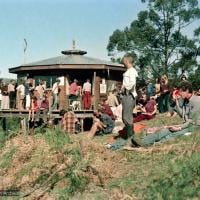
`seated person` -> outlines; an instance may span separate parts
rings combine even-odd
[[[107,134],[112,133],[112,131],[114,127],[114,122],[111,118],[111,117],[104,113],[103,113],[101,109],[97,109],[99,110],[94,111],[93,116],[94,114],[94,122],[91,128],[89,133],[89,137],[91,138],[95,136],[95,134]]]
[[[192,85],[188,82],[185,81],[180,84],[180,94],[181,96],[184,100],[184,105],[182,108],[181,114],[183,119],[184,119],[184,123],[182,124],[167,127],[155,132],[155,133],[147,135],[143,134],[142,137],[138,137],[134,135],[132,139],[132,144],[140,146],[148,146],[154,144],[154,142],[169,140],[169,139],[181,136],[189,132],[200,129],[200,114],[199,116],[200,110],[200,97],[198,96],[193,95],[193,92]],[[176,104],[178,108],[178,99],[176,99]]]
[[[181,112],[181,110],[184,105],[183,106],[184,102],[184,99],[182,99],[180,93],[179,88],[177,88],[175,87],[172,92],[170,102],[169,113],[166,115],[170,117],[172,116],[173,117],[177,115],[177,113],[180,117],[182,115]],[[176,98],[179,101],[177,102],[176,103]]]
[[[47,114],[49,110],[49,104],[48,97],[45,95],[43,95],[39,109],[36,111],[36,121],[39,121],[39,117],[42,111],[43,114],[43,117],[44,123],[47,123]]]
[[[148,101],[147,99],[147,104],[146,102],[145,106],[139,105],[141,106],[137,107],[137,110],[140,110],[140,114],[136,116],[133,120],[134,124],[135,122],[139,122],[143,120],[149,120],[154,118],[156,114],[157,110],[157,107],[156,102],[152,96]]]
[[[69,108],[66,112],[64,109],[60,111],[60,115],[62,116],[61,125],[64,132],[67,133],[71,134],[80,132],[80,124],[78,120],[78,119],[73,111]]]
[[[115,89],[112,91],[110,91],[108,97],[107,102],[108,104],[111,108],[111,110],[114,106],[114,108],[119,105],[119,103],[117,97],[117,90]]]
[[[102,112],[106,114],[112,118],[114,121],[115,118],[113,112],[110,107],[107,103],[107,100],[104,100],[100,102],[99,107],[101,108]]]
[[[39,105],[38,100],[36,96],[33,96],[31,100],[31,107],[30,105],[28,120],[31,120],[33,123],[35,116],[35,112],[38,112],[39,108]]]

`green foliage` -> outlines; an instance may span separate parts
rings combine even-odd
[[[84,191],[85,188],[88,183],[88,179],[83,176],[79,175],[79,174],[72,170],[73,171],[71,171],[67,174],[68,180],[69,178],[70,184],[68,188],[67,187],[67,192],[69,195],[73,195],[74,193],[78,191],[80,192]]]
[[[164,176],[160,177],[152,182],[152,183],[148,188],[146,195],[146,199],[156,199],[161,196],[161,199],[187,199],[196,198],[200,196],[200,191],[196,188],[200,188],[200,167],[199,156],[200,155],[194,154],[189,158],[188,158],[180,160],[179,159],[177,163],[170,163],[170,165],[168,171]]]
[[[0,163],[0,168],[9,168],[11,164],[12,160],[13,157],[16,152],[16,148],[14,145],[9,151],[4,154],[3,155],[1,159],[0,160],[1,160]]]
[[[0,150],[3,148],[5,143],[7,139],[7,137],[3,131],[0,131]]]
[[[63,151],[65,145],[70,143],[70,140],[69,135],[65,134],[59,129],[47,129],[45,133],[44,134],[45,141],[46,141],[53,150],[59,151]]]
[[[168,1],[158,0],[145,0],[148,4],[148,9],[138,13],[138,18],[131,23],[131,25],[123,30],[117,30],[110,36],[107,48],[109,54],[116,56],[119,53],[134,52],[137,56],[137,64],[140,68],[140,76],[144,81],[147,76],[158,76],[164,73],[174,78],[178,78],[177,74],[179,73],[190,72],[193,68],[197,66],[198,47],[195,39],[190,39],[183,34],[185,27],[189,26],[194,20],[200,20],[200,11],[197,0],[172,0]],[[200,29],[196,29],[195,35],[198,35]]]

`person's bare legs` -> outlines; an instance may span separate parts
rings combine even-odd
[[[98,129],[102,129],[103,128],[102,124],[98,121],[99,122],[95,122],[92,126],[88,134],[89,139],[90,138],[93,138],[96,133]]]
[[[29,110],[28,121],[31,120],[31,110]]]
[[[32,120],[31,120],[33,123],[34,119],[34,113],[35,115],[34,110],[32,110]]]

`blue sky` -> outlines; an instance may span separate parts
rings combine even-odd
[[[75,39],[77,48],[82,49],[87,51],[89,56],[108,60],[106,46],[107,46],[109,37],[115,29],[122,29],[136,19],[138,11],[145,9],[145,4],[142,4],[140,0],[0,0],[0,28],[1,32],[0,43],[0,77],[16,77],[13,75],[8,73],[8,68],[18,66],[23,64],[23,50],[24,38],[26,38],[28,44],[26,54],[26,63],[27,63],[61,55],[60,51],[67,49],[71,49],[72,45],[72,40]]]

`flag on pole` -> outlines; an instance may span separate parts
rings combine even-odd
[[[24,39],[24,54],[26,52],[27,46],[27,42],[25,38]]]

